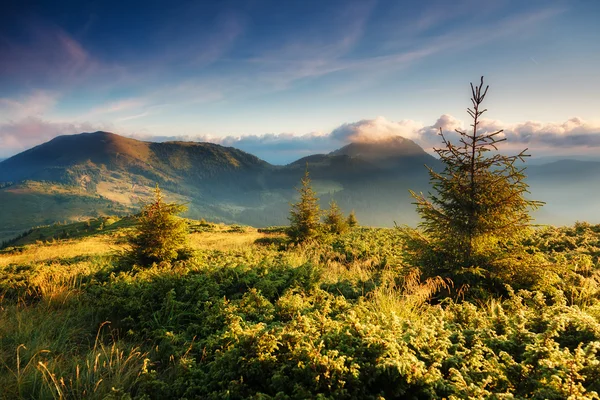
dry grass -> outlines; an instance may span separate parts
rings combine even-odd
[[[78,257],[108,255],[108,254],[125,249],[126,245],[122,244],[118,237],[107,235],[100,235],[72,240],[66,240],[28,245],[25,252],[14,252],[6,254],[0,254],[0,267],[15,264],[48,263],[58,259],[65,259]],[[273,237],[273,235],[261,233],[252,228],[246,228],[246,232],[229,232],[225,231],[194,233],[189,235],[189,242],[191,247],[196,250],[218,250],[222,251],[235,250],[252,247],[257,239],[267,237]]]
[[[44,263],[53,260],[64,258],[70,258],[86,256],[104,255],[123,248],[123,245],[117,244],[115,238],[108,236],[95,236],[76,240],[64,240],[51,243],[29,245],[24,253],[17,252],[5,254],[0,254],[0,268],[12,264]]]
[[[112,339],[112,345],[106,345],[100,337],[100,331],[104,324],[99,327],[100,329],[93,348],[84,358],[84,362],[75,362],[74,366],[64,367],[56,363],[38,361],[36,368],[43,376],[47,391],[56,399],[75,398],[95,398],[99,399],[112,398],[119,398],[124,395],[125,389],[131,386],[145,369],[146,363],[145,354],[138,347],[121,343]]]
[[[190,244],[194,249],[201,250],[220,250],[224,251],[231,250],[238,250],[245,247],[252,246],[257,239],[269,236],[265,234],[261,233],[254,229],[249,229],[245,232],[212,232],[194,233],[190,235]]]
[[[420,271],[414,270],[407,273],[402,279],[400,285],[396,280],[396,272],[387,269],[383,274],[382,281],[376,289],[368,295],[370,309],[388,315],[395,315],[411,320],[417,320],[431,298],[441,290],[448,289],[452,283],[439,277],[429,278],[423,281],[421,278]]]

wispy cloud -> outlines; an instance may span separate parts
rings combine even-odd
[[[61,28],[53,25],[36,23],[35,25],[26,24],[29,29],[25,29],[27,39],[18,41],[7,36],[0,37],[3,55],[0,59],[0,76],[10,77],[11,81],[38,87],[65,85],[79,83],[91,76],[104,71],[109,68],[93,58],[87,50],[76,40]]]
[[[328,75],[342,72],[357,75],[357,80],[344,81],[344,91],[348,92],[353,84],[360,89],[365,76],[374,76],[380,81],[387,79],[390,73],[408,68],[423,60],[443,54],[454,54],[484,45],[489,42],[505,37],[514,36],[545,22],[562,13],[565,9],[554,7],[525,11],[490,21],[473,21],[473,23],[463,23],[451,30],[440,29],[433,33],[428,32],[429,28],[446,20],[472,14],[472,10],[475,5],[470,2],[462,2],[463,7],[450,7],[440,4],[439,11],[424,15],[420,21],[415,22],[410,30],[395,25],[386,27],[368,26],[370,8],[354,13],[348,13],[346,22],[335,25],[337,34],[314,37],[309,36],[282,42],[278,48],[262,49],[260,55],[242,61],[255,68],[253,79],[258,79],[270,88],[277,90],[287,89],[299,81],[318,78]],[[380,42],[369,42],[369,52],[360,52],[362,41],[367,32],[372,35],[388,38]],[[490,10],[496,7],[483,7]]]
[[[55,106],[58,101],[59,96],[58,93],[41,90],[36,90],[17,99],[4,98],[0,98],[0,118],[7,120],[18,120],[32,116],[39,116],[44,114],[51,110]]]
[[[91,109],[87,115],[101,115],[117,113],[134,109],[145,106],[147,103],[147,99],[141,98],[127,98],[109,102]]]
[[[127,116],[118,118],[116,121],[119,122],[123,122],[136,119],[142,118],[147,116],[151,113],[148,111],[141,112],[143,113]]]

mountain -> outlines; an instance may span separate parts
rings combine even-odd
[[[535,212],[536,218],[543,223],[549,223],[557,225],[570,224],[578,220],[596,223],[600,223],[600,186],[597,181],[600,176],[600,161],[584,161],[568,159],[564,159],[546,164],[528,166],[526,170],[531,193],[529,197],[547,202],[540,210]]]
[[[314,188],[320,196],[322,208],[326,208],[330,200],[335,199],[345,212],[355,210],[361,224],[376,226],[391,226],[395,224],[415,224],[418,220],[409,190],[427,192],[429,188],[429,174],[425,165],[435,170],[443,168],[439,161],[410,140],[400,137],[377,141],[351,143],[328,154],[311,155],[284,166],[275,166],[241,150],[209,143],[185,142],[154,143],[127,138],[108,132],[94,132],[59,137],[0,162],[0,242],[34,226],[62,221],[76,221],[106,215],[119,215],[136,212],[141,201],[149,197],[154,186],[159,183],[168,200],[187,203],[190,218],[205,218],[212,221],[262,226],[286,224],[290,203],[297,200],[296,188],[308,165]],[[534,214],[538,222],[560,224],[582,220],[595,221],[600,207],[600,189],[594,183],[600,173],[600,162],[563,160],[543,165],[530,165],[526,171],[531,189],[531,198],[548,202],[546,206]]]
[[[366,161],[383,168],[387,168],[404,165],[411,165],[416,162],[434,162],[435,159],[424,151],[421,147],[411,140],[398,136],[386,139],[368,142],[359,142],[351,143],[341,148],[330,153],[329,156],[345,156]]]
[[[159,143],[145,142],[123,137],[109,132],[96,132],[56,137],[48,142],[18,154],[0,163],[0,179],[4,181],[43,180],[79,185],[87,189],[89,185],[98,184],[102,178],[101,170],[132,173],[155,181],[186,180],[191,181],[219,179],[226,175],[234,176],[241,171],[268,168],[269,164],[243,151],[210,143],[170,142]],[[89,172],[92,176],[85,176]]]
[[[399,137],[372,143],[352,143],[329,154],[313,155],[284,166],[275,166],[241,150],[209,143],[183,142],[154,143],[135,140],[107,132],[94,132],[59,137],[0,162],[0,200],[4,206],[0,212],[0,223],[3,227],[2,239],[35,225],[84,219],[91,216],[132,213],[137,209],[140,201],[148,197],[153,186],[158,183],[170,201],[185,202],[189,207],[188,216],[226,222],[235,222],[259,226],[287,223],[290,202],[295,201],[297,187],[308,163],[314,187],[321,197],[323,208],[334,197],[346,212],[355,209],[362,223],[376,225],[392,225],[394,220],[404,223],[416,220],[407,189],[427,190],[427,171],[422,164],[435,166],[438,161],[413,142]]]
[[[61,136],[0,162],[0,200],[3,206],[0,212],[0,223],[7,236],[33,225],[46,224],[58,221],[70,221],[98,215],[130,213],[136,209],[139,202],[148,196],[152,187],[158,183],[171,200],[189,203],[190,215],[207,215],[228,221],[234,220],[228,212],[219,209],[228,207],[229,201],[238,199],[240,192],[260,190],[264,185],[260,182],[273,166],[243,151],[208,143],[190,143],[176,142],[156,143],[140,141],[105,132],[96,132]]]

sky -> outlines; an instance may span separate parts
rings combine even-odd
[[[470,82],[478,83],[482,74],[490,88],[484,104],[488,109],[482,129],[505,129],[506,150],[528,148],[534,156],[600,155],[600,1],[596,0],[479,0],[429,1],[337,0],[141,1],[47,1],[9,0],[1,5],[0,19],[0,157],[8,157],[59,135],[104,130],[144,140],[202,140],[237,147],[280,165],[309,154],[329,152],[351,141],[377,140],[396,135],[406,136],[429,150],[441,143],[435,132],[469,127]]]

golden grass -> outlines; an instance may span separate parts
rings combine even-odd
[[[116,236],[104,235],[98,235],[78,239],[66,240],[28,245],[26,250],[22,253],[0,254],[0,268],[12,264],[23,264],[52,262],[52,260],[78,257],[107,255],[116,251],[123,251],[127,247]],[[190,246],[195,250],[218,250],[222,251],[237,250],[253,246],[256,239],[267,237],[273,237],[273,235],[261,233],[251,227],[244,232],[229,232],[225,231],[194,233],[189,235]]]
[[[100,255],[104,255],[114,251],[123,249],[123,245],[116,243],[115,238],[106,235],[89,237],[75,240],[70,240],[31,245],[22,253],[0,254],[0,267],[6,266],[12,264],[41,263],[56,259]]]
[[[245,247],[252,246],[257,239],[270,236],[250,229],[246,232],[212,232],[194,233],[190,235],[190,244],[193,249],[202,250],[220,250],[224,251],[229,250],[238,250]]]

